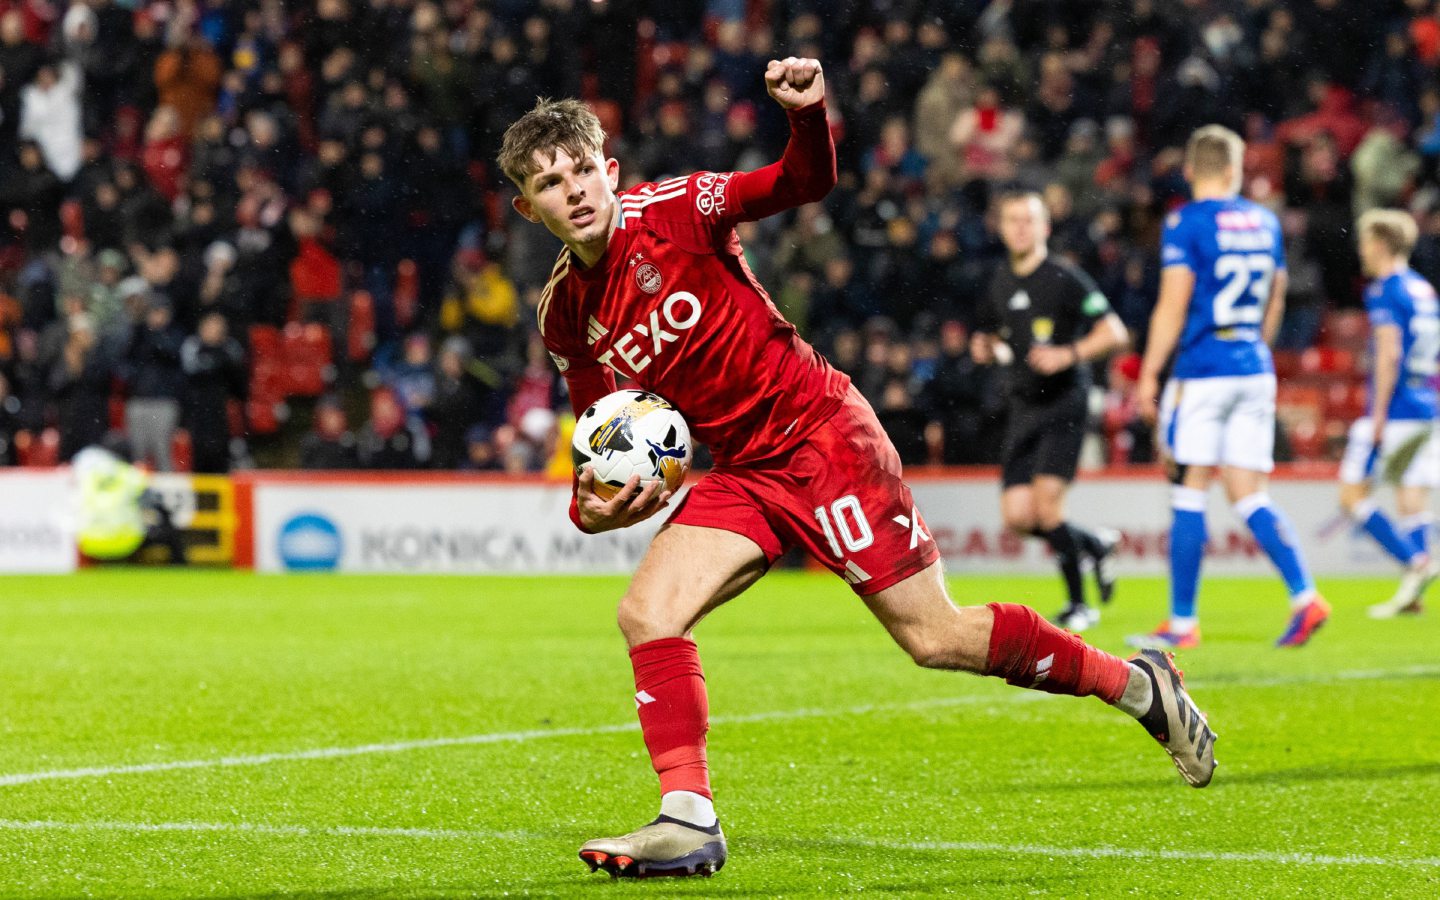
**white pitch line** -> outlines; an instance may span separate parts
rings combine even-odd
[[[1364,866],[1440,868],[1440,857],[1409,858],[1396,858],[1359,855],[1336,855],[1301,852],[1247,851],[1216,851],[1111,847],[1070,847],[1024,844],[1007,844],[995,842],[943,841],[897,842],[861,839],[841,839],[819,843],[902,851],[935,852],[996,853],[1010,855],[1105,859],[1110,858],[1175,861],[1220,862],[1248,862],[1300,866]]]
[[[127,765],[103,766],[0,775],[0,787],[52,780],[65,780],[196,769],[258,766],[279,762],[340,758],[352,756],[396,753],[436,748],[524,742],[541,739],[634,732],[639,730],[638,722],[611,725],[541,729],[425,739],[200,759],[177,760]],[[976,704],[994,704],[992,697],[962,695],[896,704],[870,704],[840,708],[805,708],[737,715],[711,717],[711,725],[720,725],[862,715],[877,712],[918,710]],[[1011,701],[1039,699],[1039,695],[1019,695]]]
[[[1202,690],[1221,689],[1232,686],[1255,687],[1267,687],[1306,684],[1413,678],[1440,677],[1440,665],[1415,665],[1387,670],[1350,670],[1319,674],[1279,675],[1239,679],[1228,679],[1222,678],[1187,680],[1187,687]]]
[[[862,839],[833,839],[812,842],[816,844],[911,852],[936,852],[1043,856],[1048,858],[1123,859],[1194,862],[1242,862],[1294,866],[1358,866],[1440,868],[1440,857],[1397,858],[1362,855],[1338,855],[1297,852],[1252,851],[1217,851],[1112,847],[1077,847],[961,841],[927,841],[911,842]],[[33,831],[107,831],[133,833],[234,833],[273,836],[313,837],[318,836],[400,838],[438,840],[484,840],[533,841],[546,835],[534,832],[400,827],[275,825],[262,823],[161,822],[157,823],[105,821],[75,822],[0,819],[0,830]]]
[[[106,821],[70,822],[43,820],[16,820],[0,819],[0,830],[37,831],[110,831],[134,833],[195,833],[228,832],[256,834],[270,836],[297,836],[390,837],[423,839],[498,840],[532,840],[541,836],[533,832],[515,831],[490,831],[401,827],[276,825],[260,823],[245,823],[169,822],[151,823]]]
[[[639,731],[638,722],[609,725],[525,730],[291,751],[123,765],[101,766],[0,775],[0,788],[49,780],[69,780],[184,770],[259,766],[271,763],[397,753],[437,748],[524,742],[561,737],[592,736]],[[826,718],[971,705],[998,705],[1038,701],[1048,695],[1033,693],[1014,693],[1003,697],[961,695],[894,704],[869,704],[839,708],[807,708],[711,717],[711,725],[721,725],[814,718]],[[1387,670],[1354,670],[1312,675],[1262,677],[1244,680],[1194,681],[1191,686],[1206,690],[1385,679],[1440,675],[1440,666],[1421,666]]]

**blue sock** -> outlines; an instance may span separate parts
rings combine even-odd
[[[1258,543],[1279,571],[1292,599],[1311,593],[1315,588],[1314,582],[1301,555],[1293,528],[1283,514],[1272,506],[1267,493],[1257,492],[1235,503],[1235,511],[1247,524]]]
[[[1401,537],[1391,519],[1371,501],[1366,501],[1356,508],[1353,515],[1355,520],[1366,533],[1376,540],[1385,551],[1402,564],[1408,565],[1420,551],[1409,537]]]
[[[1194,620],[1196,615],[1197,598],[1201,565],[1207,540],[1205,513],[1205,492],[1177,486],[1172,493],[1173,518],[1169,546],[1171,574],[1171,619]]]
[[[1432,524],[1432,517],[1427,512],[1407,517],[1400,524],[1405,535],[1420,553],[1429,554],[1429,537]]]

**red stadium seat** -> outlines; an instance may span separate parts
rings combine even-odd
[[[317,396],[324,393],[333,377],[331,346],[329,332],[319,323],[290,323],[285,327],[283,335],[283,373],[281,380],[283,396]]]
[[[402,329],[409,328],[414,322],[418,310],[419,300],[419,285],[417,267],[413,260],[406,259],[400,261],[397,267],[393,296],[398,324]]]
[[[652,52],[654,62],[657,68],[662,70],[672,67],[683,67],[688,59],[690,50],[689,44],[679,41],[656,44]]]
[[[1357,371],[1357,355],[1351,351],[1329,347],[1315,347],[1305,350],[1300,359],[1302,374],[1341,374],[1350,375]]]
[[[48,427],[43,430],[37,438],[26,432],[20,432],[16,437],[17,454],[23,466],[38,467],[53,467],[59,464],[60,435],[54,427]],[[24,441],[20,439],[24,434]]]
[[[349,361],[356,362],[366,360],[375,344],[375,316],[373,300],[369,292],[357,291],[351,295],[350,317],[347,338],[346,354]]]
[[[280,427],[279,405],[277,401],[252,397],[246,404],[246,410],[249,433],[255,435],[268,435],[276,433]]]
[[[328,365],[332,360],[331,340],[328,330],[320,323],[290,323],[284,328],[282,348],[285,362],[292,363],[298,360],[313,361]]]
[[[252,325],[249,331],[251,356],[254,360],[269,359],[278,359],[282,354],[282,337],[279,329],[270,325]]]
[[[286,394],[285,365],[277,358],[257,361],[252,368],[250,393],[253,397],[271,400],[282,399]]]
[[[1291,447],[1297,459],[1314,460],[1323,458],[1325,449],[1325,434],[1318,422],[1303,422],[1288,431]]]
[[[1277,417],[1290,433],[1298,427],[1305,425],[1317,427],[1322,418],[1325,394],[1319,387],[1307,385],[1281,384],[1277,392]]]
[[[226,409],[229,433],[231,437],[239,437],[245,434],[245,406],[240,400],[232,398],[228,400]]]
[[[16,464],[22,467],[29,466],[34,440],[32,433],[26,429],[20,429],[14,434],[13,443],[16,454]]]
[[[1301,369],[1300,354],[1293,351],[1280,351],[1276,350],[1273,355],[1277,378],[1280,382],[1292,379],[1300,373]]]
[[[1326,388],[1324,409],[1325,417],[1350,422],[1364,414],[1367,392],[1365,385],[1346,382],[1336,382]]]
[[[1369,336],[1369,324],[1364,312],[1357,310],[1340,310],[1327,313],[1324,318],[1321,332],[1323,345],[1354,352],[1362,351],[1367,347]]]
[[[189,432],[184,429],[178,429],[172,437],[171,446],[171,461],[173,470],[177,472],[189,472],[193,470],[193,443]]]
[[[284,370],[285,396],[296,396],[315,397],[324,393],[330,380],[328,376],[330,368],[326,363],[311,359],[303,359],[287,364]]]
[[[624,133],[624,123],[622,109],[617,102],[607,99],[598,99],[588,104],[599,120],[607,135],[620,135]]]

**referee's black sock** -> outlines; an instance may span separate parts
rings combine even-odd
[[[1055,553],[1056,561],[1066,586],[1071,605],[1083,605],[1085,600],[1080,561],[1080,548],[1075,528],[1063,522],[1056,527],[1048,530],[1037,527],[1034,533],[1045,540]]]
[[[1071,532],[1078,547],[1085,555],[1094,558],[1104,555],[1106,547],[1094,533],[1079,526],[1066,522],[1060,526],[1066,528]]]

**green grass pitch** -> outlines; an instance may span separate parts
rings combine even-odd
[[[0,897],[169,897],[772,896],[817,893],[1199,897],[1440,896],[1440,616],[1372,623],[1363,607],[1389,595],[1388,581],[1322,581],[1336,615],[1309,648],[1273,650],[1286,611],[1276,581],[1212,580],[1204,587],[1205,643],[1179,659],[1219,735],[1220,768],[1210,789],[1189,789],[1138,725],[1097,701],[1039,695],[990,680],[914,668],[836,578],[777,572],[699,627],[714,719],[710,742],[713,777],[732,857],[714,880],[616,882],[588,873],[575,854],[583,839],[629,830],[655,814],[655,783],[634,720],[630,670],[612,615],[623,578],[280,577],[229,573],[94,571],[69,578],[7,578],[0,606]],[[1106,649],[1161,619],[1163,580],[1127,580],[1091,638]],[[1029,600],[1048,613],[1059,604],[1055,579],[957,577],[950,584],[960,601]]]

